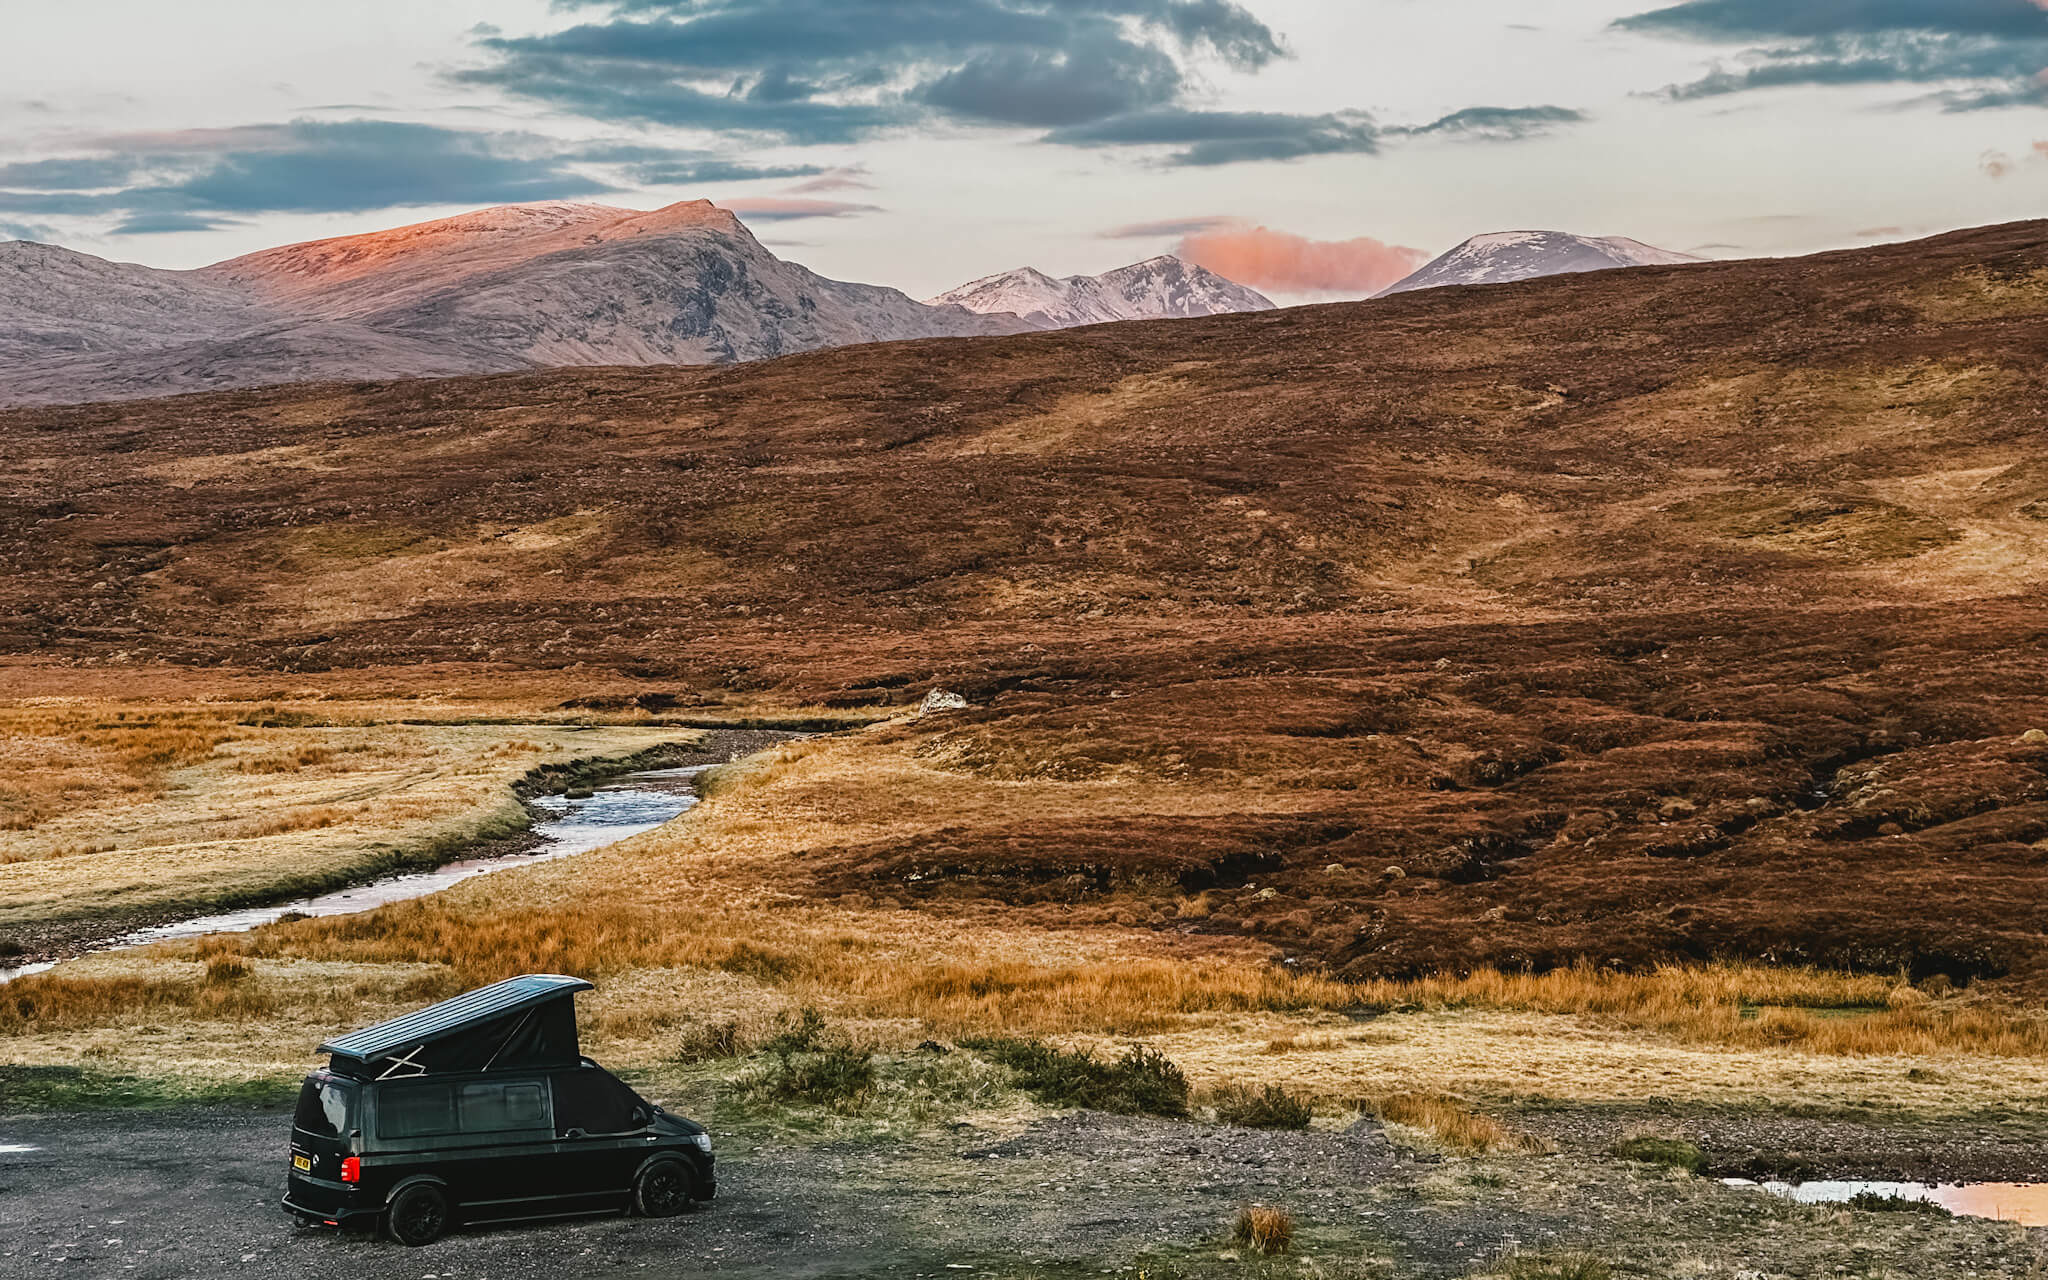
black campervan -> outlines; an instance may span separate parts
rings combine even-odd
[[[579,1052],[573,996],[593,984],[560,975],[526,975],[486,986],[417,1012],[326,1042],[329,1065],[305,1079],[294,1120],[284,1209],[302,1219],[332,1226],[380,1226],[404,1244],[427,1244],[453,1225],[627,1211],[666,1217],[716,1193],[709,1137],[701,1127],[652,1104]]]

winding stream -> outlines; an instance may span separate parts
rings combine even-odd
[[[588,797],[570,799],[558,794],[533,797],[528,804],[547,815],[530,828],[540,843],[530,851],[498,857],[461,859],[427,870],[401,873],[360,885],[293,901],[190,918],[136,930],[86,952],[92,954],[214,934],[252,930],[291,914],[318,917],[350,914],[435,893],[475,876],[583,854],[629,838],[669,822],[697,804],[694,778],[712,765],[629,773],[599,787]],[[51,969],[62,961],[49,961],[0,970],[0,982]]]

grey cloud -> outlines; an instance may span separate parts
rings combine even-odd
[[[1179,238],[1241,224],[1242,219],[1218,215],[1132,223],[1099,232],[1099,237],[1105,239],[1142,239]]]
[[[708,152],[636,145],[583,148],[577,153],[581,162],[620,165],[622,175],[639,185],[689,185],[813,177],[828,172],[824,166],[813,164],[758,164]]]
[[[1660,96],[1681,101],[1786,86],[1941,85],[1975,82],[1974,86],[1942,88],[1926,97],[1952,111],[2048,102],[2048,85],[2040,78],[2048,63],[2048,10],[2034,0],[1829,0],[1825,3],[1790,0],[1691,0],[1685,3],[1621,19],[1617,27],[1704,42],[1746,44],[1734,66],[1718,66],[1697,80],[1665,87]]]
[[[79,154],[0,165],[0,212],[41,216],[118,217],[123,234],[213,229],[225,215],[279,212],[348,212],[440,204],[478,205],[594,196],[618,189],[604,173],[613,170],[646,182],[667,168],[675,181],[722,181],[816,173],[812,166],[760,167],[703,152],[601,143],[570,143],[519,133],[460,130],[422,124],[356,120],[114,135],[84,141]]]
[[[1787,86],[1843,86],[1892,84],[1937,85],[1960,81],[1990,82],[1987,87],[1971,90],[1946,90],[1931,96],[1953,111],[2038,102],[2048,97],[2036,75],[2048,64],[2048,41],[2006,42],[1905,32],[1872,36],[1828,37],[1791,46],[1753,50],[1739,68],[1717,68],[1696,81],[1665,87],[1661,96],[1682,101]]]
[[[243,225],[239,220],[199,214],[172,213],[136,214],[110,229],[113,235],[145,235],[208,231]]]
[[[1346,153],[1373,154],[1379,150],[1381,131],[1364,112],[1344,112],[1315,116],[1257,112],[1200,111],[1168,108],[1114,117],[1108,120],[1052,131],[1046,140],[1068,145],[1096,147],[1107,146],[1162,145],[1181,147],[1167,158],[1173,166],[1208,166],[1248,161],[1296,159],[1309,156]]]
[[[1172,102],[1182,89],[1179,67],[1162,50],[1113,43],[1062,53],[1012,49],[981,54],[918,89],[916,99],[955,116],[997,123],[1045,127],[1075,125]]]
[[[1179,102],[1188,88],[1188,57],[1206,52],[1239,69],[1256,70],[1286,54],[1278,35],[1235,0],[714,0],[573,1],[557,7],[601,11],[600,17],[549,34],[478,39],[486,64],[454,72],[453,77],[587,116],[756,134],[804,144],[837,143],[931,119],[1041,127],[1074,126]]]
[[[0,165],[0,188],[17,187],[75,190],[113,187],[121,185],[132,177],[133,167],[129,161],[111,156],[75,156],[19,161]]]
[[[1562,126],[1584,122],[1588,118],[1585,113],[1574,109],[1548,105],[1522,108],[1472,107],[1450,114],[1428,124],[1387,130],[1389,134],[1412,136],[1449,136],[1478,141],[1517,141],[1550,133]]]
[[[9,239],[54,243],[60,234],[57,228],[46,224],[0,220],[0,240]]]
[[[1619,19],[1615,26],[1700,39],[1738,42],[1779,38],[1811,38],[1899,31],[1923,31],[1960,35],[2017,38],[2048,38],[2048,12],[2030,0],[1702,0],[1693,1]]]

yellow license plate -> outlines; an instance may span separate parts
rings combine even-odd
[[[296,1170],[310,1172],[312,1168],[312,1162],[310,1157],[302,1155],[293,1155],[293,1165]]]

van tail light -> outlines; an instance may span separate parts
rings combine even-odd
[[[359,1182],[361,1177],[360,1157],[348,1156],[341,1161],[340,1170],[340,1180],[349,1183]]]

